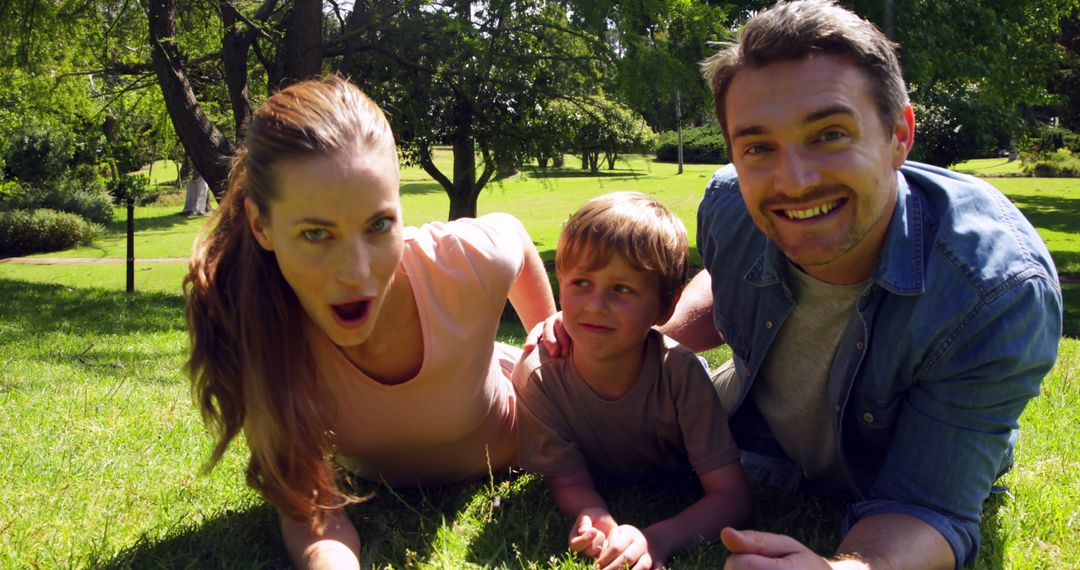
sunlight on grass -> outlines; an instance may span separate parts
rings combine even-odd
[[[186,351],[179,286],[187,265],[137,263],[135,295],[124,295],[125,265],[0,265],[0,437],[0,474],[0,567],[188,568],[288,568],[274,511],[244,485],[245,450],[240,441],[208,477],[199,472],[211,449],[182,372]],[[396,490],[361,482],[358,491],[375,491],[372,501],[348,509],[363,539],[364,568],[549,568],[584,570],[592,566],[567,552],[565,541],[571,520],[559,513],[542,478],[514,471],[467,484]],[[1024,414],[1016,467],[1001,480],[1010,493],[992,498],[985,507],[979,569],[1080,568],[1080,452],[1080,340],[1063,339],[1058,363]],[[586,199],[613,190],[638,190],[651,194],[673,209],[695,234],[697,204],[714,165],[688,165],[684,175],[675,175],[675,166],[634,155],[596,176],[582,176],[572,155],[566,169],[527,169],[482,191],[479,212],[507,211],[522,218],[544,256],[551,260],[561,223]],[[990,182],[1002,190],[1038,228],[1062,273],[1080,276],[1080,188],[1074,179],[992,178]],[[835,548],[844,506],[755,486],[756,528],[792,533],[823,553]],[[136,257],[186,257],[198,229],[207,219],[179,216],[177,206],[137,207]],[[613,511],[625,520],[648,522],[695,501],[701,490],[692,484],[603,489]],[[416,166],[402,168],[403,209],[407,225],[445,219],[450,204],[444,191]],[[126,254],[123,218],[120,214],[97,245],[50,254],[45,257],[123,258]],[[720,568],[726,555],[720,546],[694,547],[670,561],[670,568]],[[1067,335],[1080,336],[1080,283],[1064,282]],[[508,318],[500,325],[499,339],[518,345],[524,333],[519,324]],[[727,347],[703,354],[713,368],[731,356]],[[435,161],[449,170],[450,154],[441,149]]]
[[[1009,161],[1007,157],[992,158],[975,159],[964,161],[952,166],[951,169],[960,172],[982,177],[1019,176],[1024,176],[1020,160]]]

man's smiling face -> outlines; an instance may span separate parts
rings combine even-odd
[[[746,68],[736,73],[726,93],[725,107],[732,160],[736,168],[744,201],[755,223],[795,263],[812,276],[830,283],[854,283],[868,278],[874,269],[895,203],[897,190],[896,171],[906,158],[914,128],[910,107],[891,125],[883,126],[868,78],[855,64],[842,57],[823,55],[797,60],[775,62],[760,68]]]

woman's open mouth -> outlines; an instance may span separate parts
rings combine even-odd
[[[332,311],[336,320],[341,327],[350,328],[362,325],[369,313],[371,303],[370,299],[331,305]]]

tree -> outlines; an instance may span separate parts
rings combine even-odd
[[[603,43],[571,27],[567,9],[558,4],[535,0],[530,2],[449,0],[442,2],[402,1],[359,5],[347,21],[343,38],[341,70],[353,77],[387,109],[407,160],[417,163],[446,190],[450,198],[450,218],[475,216],[478,194],[496,173],[517,167],[537,147],[528,138],[530,120],[554,99],[573,99],[594,86],[597,61],[603,62]],[[453,172],[448,175],[437,167],[430,156],[433,145],[449,143],[454,154]]]

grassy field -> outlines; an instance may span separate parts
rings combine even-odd
[[[234,446],[213,473],[199,474],[210,449],[181,371],[186,343],[178,291],[183,264],[138,264],[136,295],[123,294],[124,265],[39,266],[0,264],[0,518],[0,568],[287,568],[273,511],[243,485],[243,446]],[[571,521],[558,513],[542,479],[514,471],[475,483],[399,491],[371,486],[375,498],[348,511],[364,540],[364,568],[590,568],[565,550],[565,535]],[[1076,448],[1080,427],[1080,340],[1064,339],[1057,364],[1022,417],[1016,467],[1001,480],[1010,492],[992,498],[984,508],[983,543],[977,569],[1080,568],[1080,454]],[[572,171],[543,176],[528,171],[483,192],[480,211],[509,211],[524,219],[546,257],[551,257],[561,221],[586,198],[611,190],[635,189],[659,195],[694,230],[694,210],[712,166],[692,166],[676,177],[673,166],[636,159],[598,177],[583,177]],[[1061,268],[1075,268],[1080,206],[1080,190],[1073,181],[993,179],[1038,226]],[[836,545],[843,506],[755,486],[756,528],[791,533],[824,553]],[[138,208],[137,257],[185,257],[201,220],[176,216],[177,206]],[[604,490],[617,517],[643,523],[677,511],[697,498],[698,489],[690,483],[683,488],[630,487]],[[410,224],[445,218],[449,203],[441,190],[416,168],[403,170],[405,221]],[[68,257],[124,257],[123,223],[110,226],[114,235],[92,247],[53,254]],[[670,568],[720,568],[725,549],[707,544],[673,559]],[[508,322],[500,337],[520,343],[521,331]],[[1065,285],[1071,308],[1080,306],[1076,285]],[[728,356],[722,349],[706,355],[714,367]]]

